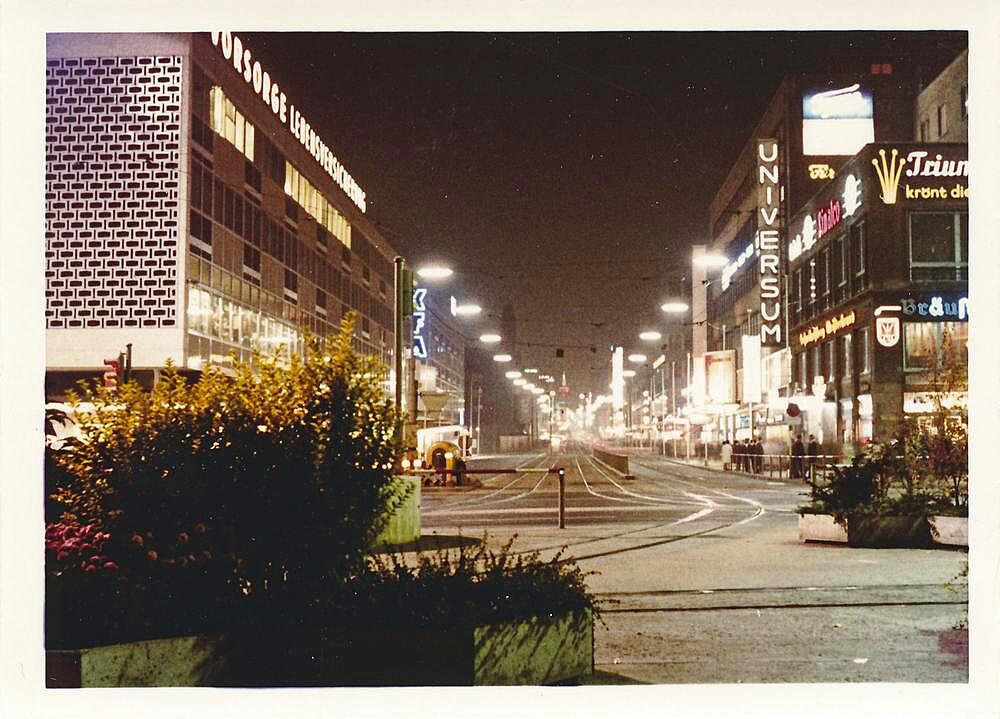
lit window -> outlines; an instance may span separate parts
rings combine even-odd
[[[253,125],[237,110],[235,106],[225,95],[220,87],[216,86],[210,90],[211,116],[211,122],[212,130],[229,141],[252,162],[254,158],[254,142],[255,134]]]
[[[351,227],[345,217],[336,210],[326,199],[319,190],[312,185],[291,163],[286,161],[284,189],[285,193],[296,202],[321,225],[325,228],[347,247],[351,247]]]
[[[914,372],[940,369],[947,366],[949,354],[960,364],[967,364],[968,323],[962,322],[905,322],[903,335],[904,347],[904,371]]]
[[[937,109],[937,131],[939,139],[947,133],[947,111],[945,105],[939,105]]]

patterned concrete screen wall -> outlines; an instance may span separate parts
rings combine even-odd
[[[180,243],[178,233],[182,65],[180,56],[102,57],[48,59],[46,70],[46,328],[55,329],[159,328],[177,326],[177,278]]]

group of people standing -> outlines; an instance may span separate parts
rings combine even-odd
[[[726,439],[721,446],[721,459],[725,470],[740,471],[757,474],[761,472],[764,452],[760,438],[756,436],[751,439],[743,440],[735,440],[732,444]],[[800,433],[792,444],[790,454],[790,478],[809,479],[814,473],[817,460],[821,455],[822,449],[814,435],[809,435],[808,446],[803,443]]]
[[[814,435],[809,435],[809,441],[808,446],[804,445],[801,434],[798,434],[791,448],[790,477],[799,479],[814,478],[816,461],[821,454],[821,447]]]
[[[721,449],[722,461],[725,469],[755,473],[760,473],[763,465],[763,445],[759,437],[755,437],[743,441],[736,439],[732,445],[727,440],[723,442]]]

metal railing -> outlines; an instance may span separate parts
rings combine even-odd
[[[809,483],[814,489],[818,480],[825,483],[832,476],[833,468],[844,461],[843,455],[808,455],[794,456],[790,454],[757,454],[733,453],[728,471],[740,472],[780,479],[800,480]]]

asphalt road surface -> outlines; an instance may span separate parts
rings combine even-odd
[[[524,551],[540,549],[545,557],[561,549],[578,561],[604,608],[595,632],[596,672],[590,683],[963,682],[968,680],[967,631],[953,628],[963,621],[967,604],[966,589],[953,579],[961,570],[966,555],[947,549],[867,549],[798,542],[796,508],[807,499],[805,486],[692,467],[652,455],[632,456],[630,480],[582,454],[498,457],[471,463],[471,467],[565,468],[565,530],[557,527],[558,482],[555,474],[523,471],[516,474],[481,475],[481,487],[465,490],[426,490],[421,497],[424,539],[446,542],[489,534],[491,545],[518,535],[513,548]]]

